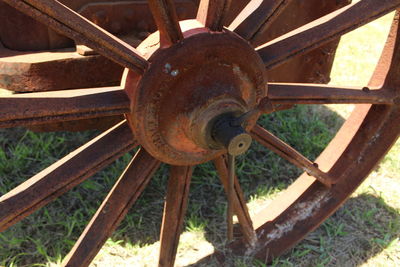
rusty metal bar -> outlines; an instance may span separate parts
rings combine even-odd
[[[388,90],[393,93],[397,96],[396,102],[400,104],[400,68],[399,64],[400,60],[400,42],[398,41],[400,38],[399,21],[400,23],[400,9],[398,9],[393,20],[390,32],[385,47],[370,83],[373,84],[379,84],[383,83],[382,87]],[[389,66],[388,62],[391,62]]]
[[[125,216],[130,208],[136,201],[146,187],[151,178],[160,165],[159,161],[155,159],[144,150],[139,150],[107,196],[97,211],[68,255],[63,261],[63,266],[77,266],[84,267],[89,265],[107,239],[114,231]]]
[[[234,204],[235,192],[234,185],[234,181],[236,176],[235,173],[235,156],[230,154],[227,155],[228,167],[228,176],[227,197],[227,214],[226,218],[227,222],[227,241],[230,242],[233,240],[233,226]]]
[[[247,243],[247,244],[251,246],[255,244],[257,239],[249,212],[246,203],[243,192],[239,183],[237,176],[234,176],[234,187],[233,202],[234,211],[238,219],[242,232],[243,236]],[[214,160],[215,169],[216,168],[220,179],[226,193],[227,195],[228,189],[228,170],[226,162],[223,156],[221,156]]]
[[[123,121],[117,125],[71,153],[18,186],[6,194],[0,197],[0,231],[4,230],[16,223],[61,195],[91,176],[137,145],[137,144],[126,121]]]
[[[310,23],[303,26],[259,47],[256,49],[262,58],[267,69],[272,69],[298,55],[304,54],[328,42],[338,38],[344,34],[353,30],[394,10],[400,6],[400,0],[362,0],[342,8]]]
[[[83,119],[100,117],[128,113],[130,110],[130,105],[128,97],[120,87],[105,87],[101,88],[82,89],[42,92],[23,94],[15,94],[8,96],[0,97],[0,128],[39,124],[49,122],[57,122],[61,121]]]
[[[54,0],[3,0],[8,4],[22,12],[47,25],[56,31],[72,39],[93,49],[102,55],[125,67],[126,67],[140,74],[143,74],[149,63],[140,55],[138,51],[126,43],[99,27],[90,21],[59,2]]]
[[[280,83],[268,83],[268,99],[274,104],[358,104],[362,103],[371,104],[393,104],[394,97],[395,96],[388,91],[389,90],[365,87],[341,87],[316,84],[302,84]]]
[[[319,169],[317,164],[310,161],[307,158],[274,135],[258,125],[253,127],[251,133],[253,138],[261,144],[301,169],[310,175],[314,177],[326,186],[330,187],[334,181],[328,174],[324,172]]]
[[[201,0],[199,6],[197,16],[197,20],[207,27],[213,31],[221,31],[223,28],[232,0]]]
[[[164,210],[161,230],[160,243],[159,266],[162,267],[173,267],[175,261],[177,249],[187,207],[190,185],[193,169],[191,166],[170,166],[170,175],[168,183],[166,199],[164,205]]]
[[[167,47],[171,45],[180,41],[183,37],[180,27],[178,18],[173,0],[149,0],[148,2],[155,21],[160,34],[160,41],[162,47]]]
[[[256,39],[258,35],[263,34],[271,25],[274,21],[289,4],[293,0],[263,0],[261,4],[258,7],[254,7],[254,3],[250,2],[242,11],[231,24],[228,28],[238,34],[251,43]]]

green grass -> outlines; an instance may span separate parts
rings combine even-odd
[[[381,164],[352,196],[347,203],[320,227],[294,248],[273,262],[273,266],[400,266],[400,260],[400,179],[400,142],[397,142]],[[0,234],[0,266],[58,266],[128,162],[133,154],[128,154],[69,192],[4,232]],[[159,245],[158,239],[168,170],[164,165],[156,174],[143,194],[95,259],[93,266],[155,266]],[[225,223],[226,203],[224,193],[212,164],[207,163],[195,168],[190,191],[190,199],[177,258],[177,266],[187,266],[215,250],[223,248],[225,241]],[[3,194],[74,149],[97,135],[96,131],[77,133],[36,133],[19,128],[0,130],[0,194]],[[353,106],[333,105],[329,106],[299,106],[293,109],[262,117],[262,124],[268,129],[311,159],[316,158],[333,136]],[[289,185],[301,172],[292,165],[254,142],[246,155],[238,158],[237,171],[252,213]],[[361,85],[366,84],[376,62],[382,43],[369,41],[384,38],[385,29],[392,19],[388,16],[381,20],[344,37],[336,57],[332,80],[332,84]],[[231,266],[267,266],[258,260],[231,256]],[[216,262],[206,266],[219,266]]]

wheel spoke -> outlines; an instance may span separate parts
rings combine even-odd
[[[80,89],[46,92],[42,92],[22,94],[15,94],[4,97],[0,96],[0,128],[12,127],[70,120],[85,119],[122,114],[130,112],[128,97],[122,89],[118,87],[108,87],[104,88]]]
[[[90,21],[59,2],[54,0],[5,0],[5,2],[22,12],[30,16],[48,26],[58,32],[74,40],[80,44],[84,44],[106,57],[123,66],[142,74],[147,67],[148,63],[139,53],[138,51],[119,39],[96,25]]]
[[[388,90],[382,89],[374,89],[366,87],[335,87],[317,84],[300,84],[278,83],[270,83],[268,86],[268,99],[274,104],[357,104],[361,103],[378,104],[392,104],[394,97]]]
[[[233,204],[235,196],[234,195],[234,181],[236,177],[235,172],[235,156],[228,153],[227,157],[228,161],[228,186],[226,196],[227,194],[227,212],[226,216],[227,228],[227,242],[231,242],[233,239],[233,221],[234,209]]]
[[[258,35],[263,34],[281,13],[288,5],[292,0],[263,0],[259,6],[255,8],[253,1],[248,4],[236,18],[228,28],[238,34],[251,43],[257,39]]]
[[[144,149],[139,150],[107,196],[72,249],[63,262],[63,266],[78,266],[83,267],[89,265],[107,239],[114,231],[125,216],[129,209],[135,202],[141,194],[150,180],[154,172],[158,169],[160,162],[147,153]]]
[[[136,142],[126,121],[124,121],[94,139],[71,153],[15,188],[0,198],[0,231],[4,230],[48,203],[57,197],[69,190],[94,174],[131,149],[136,146]]]
[[[197,20],[207,27],[213,31],[221,31],[223,28],[232,0],[201,0],[199,6],[197,16]]]
[[[178,18],[173,0],[149,0],[148,2],[155,21],[160,34],[160,39],[161,47],[167,47],[177,42],[183,38],[183,36],[179,24]]]
[[[300,153],[290,146],[271,133],[260,126],[256,125],[252,130],[251,133],[254,139],[264,146],[271,150],[283,158],[287,160],[304,171],[310,175],[314,177],[327,186],[331,186],[334,181],[328,174],[319,169],[317,164],[312,162]]]
[[[256,241],[256,237],[251,218],[249,214],[245,199],[237,177],[235,175],[233,201],[233,205],[234,211],[237,216],[244,238],[248,244],[253,245]],[[214,160],[214,164],[216,168],[222,184],[226,193],[228,192],[229,180],[227,164],[223,156],[221,156]]]
[[[180,235],[182,230],[182,226],[187,207],[187,203],[189,192],[190,184],[193,168],[190,166],[179,167],[181,166],[171,166],[170,172],[170,176],[168,184],[161,230],[160,245],[159,266],[166,267],[173,267],[174,265]]]
[[[383,88],[387,89],[392,93],[396,94],[398,103],[399,103],[400,99],[400,67],[400,42],[397,40],[400,39],[400,29],[399,25],[400,15],[400,10],[397,10],[394,18],[388,38],[381,57],[370,82],[372,84],[383,84]]]
[[[261,46],[256,49],[259,53],[265,64],[267,69],[271,69],[283,63],[297,55],[303,54],[341,36],[346,33],[357,28],[390,12],[397,8],[400,4],[400,0],[363,0],[349,5],[286,34]]]

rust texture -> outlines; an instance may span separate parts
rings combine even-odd
[[[232,0],[218,0],[214,1],[206,0],[201,0],[199,6],[196,19],[212,31],[221,31],[227,20],[228,12],[230,8]]]
[[[294,58],[275,69],[268,71],[269,81],[284,82],[326,83],[330,82],[330,73],[334,58],[335,53],[339,40],[335,40],[325,45],[317,48],[307,53]],[[281,13],[276,20],[273,21],[267,31],[263,31],[259,33],[256,40],[254,40],[254,45],[262,45],[267,41],[271,40],[314,20],[322,16],[330,13],[348,4],[352,0],[341,0],[337,1],[323,0],[312,0],[310,1],[291,1],[288,5]]]
[[[81,57],[72,52],[67,53],[57,52],[57,49],[74,47],[74,43],[69,39],[64,37],[0,1],[0,18],[4,23],[0,29],[0,39],[7,49],[1,50],[0,65],[0,87],[17,92],[56,90],[75,88],[81,88],[101,86],[118,85],[124,68],[101,56]],[[64,0],[62,2],[104,29],[124,39],[129,43],[132,37],[142,39],[155,30],[156,26],[147,4],[139,1],[119,1],[114,3],[104,2],[91,2],[87,0],[74,1]],[[334,42],[304,56],[298,57],[278,68],[270,71],[268,75],[270,81],[298,82],[320,82],[325,83],[329,81],[329,74],[337,42]],[[343,6],[347,1],[334,2],[328,1],[322,5],[319,0],[303,2],[288,3],[286,8],[282,8],[282,14],[272,21],[268,32],[262,31],[258,35],[261,41],[270,40],[310,21]],[[180,20],[196,17],[197,1],[186,1],[175,1],[177,13]],[[228,25],[247,3],[247,0],[234,0],[224,22]],[[58,53],[48,55],[41,54],[48,49]],[[20,53],[16,51],[35,51],[39,53]],[[312,8],[313,12],[308,12]],[[18,59],[13,58],[18,55]]]
[[[174,265],[176,255],[179,241],[180,233],[181,235],[189,195],[190,183],[193,170],[193,167],[189,166],[171,166],[170,171],[170,175],[167,187],[167,194],[164,209],[160,239],[160,243],[159,266],[168,267],[173,267]]]
[[[0,98],[0,127],[13,127],[23,125],[27,125],[42,124],[46,122],[55,122],[78,119],[92,118],[122,114],[129,112],[129,100],[121,88],[117,87],[105,87],[101,88],[79,89],[65,91],[43,92],[39,92],[27,94],[15,94]]]
[[[179,24],[178,18],[173,0],[149,0],[149,6],[151,10],[159,32],[160,38],[160,43],[161,47],[167,47],[173,44],[178,42],[183,39],[183,36]]]
[[[246,203],[245,198],[238,179],[235,175],[234,186],[234,191],[232,205],[233,203],[234,212],[238,218],[242,234],[244,239],[250,246],[254,245],[257,240],[252,221]],[[222,156],[214,159],[214,164],[220,178],[221,182],[224,187],[225,193],[228,194],[228,170],[226,160]]]
[[[20,185],[0,198],[0,232],[22,219],[82,182],[137,145],[135,140],[130,131],[126,121],[124,121],[94,139],[66,156]]]
[[[60,50],[54,50],[50,52],[40,52],[34,53],[13,51],[6,49],[0,49],[0,88],[2,88],[16,92],[34,92],[96,87],[118,85],[120,81],[123,68],[106,58],[99,55],[82,56],[70,49]],[[97,70],[89,72],[91,70]]]
[[[63,261],[62,266],[88,266],[93,259],[97,254],[107,239],[118,226],[128,211],[130,207],[134,204],[146,187],[153,175],[160,165],[159,161],[153,158],[145,151],[141,149],[136,154],[114,186],[106,197],[94,216],[87,226],[67,257]]]
[[[24,94],[2,93],[0,97],[0,127],[31,126],[43,131],[48,123],[57,128],[69,126],[72,120],[77,130],[83,124],[102,126],[126,118],[99,136],[0,197],[0,231],[4,230],[75,186],[136,146],[141,147],[113,187],[64,261],[63,266],[88,266],[106,241],[144,190],[161,163],[171,164],[161,231],[159,266],[174,266],[178,243],[188,199],[193,166],[213,160],[228,197],[229,248],[232,252],[269,261],[285,252],[337,210],[368,175],[400,135],[400,48],[399,11],[395,16],[388,40],[370,83],[359,87],[335,87],[318,84],[327,81],[337,40],[342,35],[400,7],[400,0],[364,0],[342,7],[348,1],[254,1],[235,19],[241,8],[228,11],[229,1],[200,1],[200,11],[195,10],[199,3],[189,1],[151,0],[148,11],[143,13],[143,21],[136,33],[129,25],[138,19],[130,10],[144,8],[142,2],[134,1],[107,2],[35,0],[3,0],[0,15],[6,18],[15,14],[15,25],[22,28],[23,22],[32,22],[31,29],[38,32],[37,40],[30,40],[32,34],[15,38],[9,28],[0,26],[1,47],[0,72],[1,82],[16,91],[36,91]],[[252,138],[305,172],[257,215],[250,216],[240,184],[240,177],[235,176],[233,151],[220,140],[230,140],[229,129],[237,127],[246,138],[248,146]],[[290,145],[257,124],[259,115],[289,108],[296,104],[332,104],[358,104],[355,110],[315,162],[311,161]],[[43,26],[3,5],[5,3],[56,31],[45,33]],[[232,214],[237,215],[242,235],[233,236]],[[244,6],[246,1],[232,1],[233,7]],[[180,16],[195,17],[197,12],[197,19],[179,21]],[[122,76],[120,86],[106,87],[117,81]],[[179,11],[181,6],[191,6],[187,12]],[[69,38],[73,39],[78,48],[75,52]],[[31,53],[16,50],[38,50]]]
[[[125,89],[132,103],[132,113],[128,116],[132,129],[141,143],[149,153],[165,162],[176,165],[188,165],[197,164],[211,159],[224,151],[209,149],[210,138],[202,133],[208,132],[209,122],[218,116],[228,112],[241,113],[254,107],[259,100],[266,95],[266,89],[264,68],[258,56],[248,44],[232,33],[213,33],[211,36],[205,28],[198,28],[190,29],[199,25],[193,20],[183,23],[182,28],[189,28],[184,32],[185,38],[184,44],[180,44],[148,54],[148,48],[154,48],[158,42],[157,35],[151,36],[139,46],[138,50],[150,57],[151,66],[137,85],[135,79],[137,74],[129,71],[125,84]],[[193,50],[199,50],[198,54],[193,54]],[[200,69],[195,62],[201,62]]]

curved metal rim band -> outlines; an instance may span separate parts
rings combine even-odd
[[[257,232],[258,242],[253,248],[245,247],[241,239],[230,246],[235,253],[250,255],[269,260],[280,255],[303,239],[305,235],[316,228],[342,205],[356,188],[363,182],[379,161],[386,153],[397,138],[400,131],[400,107],[380,105],[358,105],[348,119],[328,146],[321,154],[317,160],[320,166],[328,167],[340,177],[339,182],[330,189],[325,187],[314,179],[306,174],[301,175],[284,193],[279,196],[261,212],[253,217],[253,222]],[[354,155],[359,155],[353,165],[347,162],[348,158],[341,153],[337,153],[337,143],[349,142],[344,147]],[[369,134],[365,134],[366,129],[376,129],[376,131],[369,131]],[[364,139],[369,139],[374,141],[364,143]],[[347,140],[342,140],[345,134]]]

